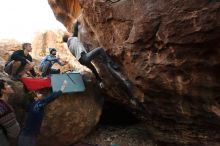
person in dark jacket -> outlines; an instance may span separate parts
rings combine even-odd
[[[20,131],[20,127],[18,121],[17,123],[16,117],[14,111],[14,110],[7,102],[7,94],[10,94],[14,92],[10,85],[5,81],[1,79],[0,80],[0,146],[9,146],[10,144],[10,140],[16,139]]]
[[[95,76],[97,80],[98,81],[101,88],[105,87],[102,81],[102,80],[93,64],[92,65],[91,61],[99,56],[102,56],[103,60],[104,58],[104,63],[107,64],[115,69],[118,69],[118,66],[112,62],[112,61],[103,48],[99,47],[100,48],[96,48],[91,51],[88,52],[81,42],[80,41],[78,37],[78,33],[79,25],[80,25],[79,21],[77,21],[74,26],[73,31],[73,36],[71,36],[67,34],[63,36],[63,42],[66,42],[68,47],[70,51],[76,58],[80,63],[81,64],[89,68]]]
[[[30,54],[29,54],[32,50],[31,44],[29,43],[26,43],[22,44],[22,50],[18,50],[12,53],[12,54],[9,58],[5,65],[4,71],[9,74],[12,80],[18,80],[20,76],[21,76],[27,72],[30,71],[31,75],[34,77],[36,76],[36,73],[33,67],[34,67],[34,63]]]
[[[65,79],[64,81],[60,91],[52,93],[50,96],[44,98],[43,99],[42,94],[38,93],[39,92],[34,93],[34,101],[29,104],[27,108],[27,112],[25,121],[24,126],[21,131],[20,136],[19,134],[18,146],[35,146],[36,144],[36,137],[40,134],[40,130],[43,119],[44,113],[44,107],[51,102],[60,96],[66,87],[67,86],[67,82]]]

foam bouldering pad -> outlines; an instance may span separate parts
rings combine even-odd
[[[55,92],[60,90],[64,80],[67,80],[68,85],[67,86],[64,91],[64,93],[78,92],[82,92],[85,91],[85,87],[84,83],[82,79],[82,75],[78,72],[70,72],[72,73],[56,74],[52,74],[51,76],[51,80],[52,88],[53,92]]]
[[[51,88],[51,80],[48,76],[48,78],[35,78],[25,77],[21,77],[20,80],[24,85],[28,91],[33,91],[40,90],[44,88]]]

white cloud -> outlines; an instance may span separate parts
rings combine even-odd
[[[22,41],[30,42],[35,32],[49,30],[55,29],[59,29],[66,30],[64,26],[59,22],[55,19],[54,15],[47,1],[48,0],[1,0],[0,3],[0,17],[1,21],[0,26],[0,39],[7,38],[13,38],[17,40]]]

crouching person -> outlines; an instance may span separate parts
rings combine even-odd
[[[26,43],[22,44],[22,50],[18,50],[14,52],[13,53],[9,58],[5,65],[4,71],[10,75],[11,79],[16,81],[17,79],[18,81],[19,77],[23,75],[29,71],[30,71],[31,75],[35,77],[36,75],[35,71],[33,67],[34,67],[34,62],[32,62],[32,58],[30,54],[29,54],[32,50],[31,44],[29,43]]]
[[[13,93],[14,92],[10,85],[8,85],[6,81],[0,79],[0,146],[9,146],[10,140],[16,139],[20,131],[20,127],[16,119],[16,117],[13,109],[7,102],[7,94]]]
[[[27,108],[27,113],[25,121],[24,126],[21,131],[20,136],[19,134],[18,146],[35,146],[36,144],[36,137],[39,135],[42,122],[44,114],[44,108],[47,104],[51,102],[60,96],[66,87],[67,86],[67,82],[65,79],[61,87],[60,91],[52,93],[50,96],[46,97],[43,98],[41,93],[35,92],[34,93],[34,101],[29,104]]]
[[[52,67],[54,63],[58,63],[61,66],[63,66],[67,64],[67,62],[60,62],[60,58],[57,58],[56,55],[56,49],[54,48],[49,48],[49,50],[50,54],[45,57],[41,62],[39,68],[39,69],[42,73],[42,77],[45,77],[51,74],[59,74],[60,72],[60,70],[58,69],[53,69]]]

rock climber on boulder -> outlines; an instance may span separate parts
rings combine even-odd
[[[68,35],[64,35],[63,38],[63,42],[66,42],[68,47],[70,51],[76,58],[80,63],[81,64],[87,67],[92,71],[96,78],[99,83],[100,87],[103,88],[104,86],[102,80],[93,64],[92,65],[91,61],[99,56],[102,56],[105,64],[111,65],[111,67],[116,68],[118,67],[115,64],[114,66],[112,61],[106,53],[104,49],[100,47],[98,48],[96,48],[88,52],[87,49],[89,48],[85,48],[81,42],[80,41],[78,37],[78,31],[80,23],[81,22],[77,21],[74,26],[73,34],[72,36]]]

